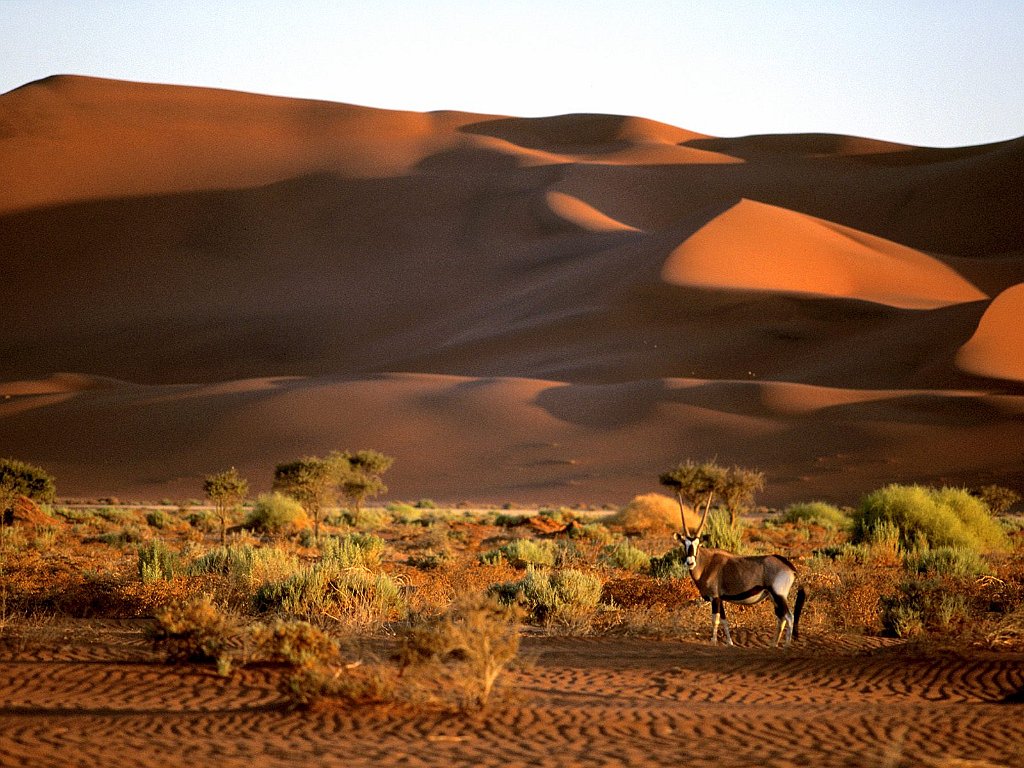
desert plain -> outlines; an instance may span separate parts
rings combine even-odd
[[[0,310],[0,454],[39,464],[55,476],[62,500],[42,518],[8,529],[0,687],[0,765],[666,765],[689,761],[775,766],[1023,765],[1022,649],[993,640],[1021,596],[1020,531],[984,573],[947,579],[965,600],[942,630],[890,635],[883,614],[907,567],[892,551],[822,557],[823,548],[851,545],[847,534],[776,519],[779,509],[812,499],[853,508],[864,494],[891,483],[1024,489],[1024,140],[940,150],[827,134],[717,138],[631,116],[571,115],[532,119],[453,112],[414,113],[212,90],[58,75],[0,95],[0,240],[5,288]],[[417,524],[393,509],[374,526],[336,519],[331,536],[368,531],[387,543],[379,566],[405,588],[407,610],[436,611],[463,592],[524,576],[510,562],[482,563],[480,555],[520,537],[556,541],[566,565],[599,575],[603,592],[592,616],[526,623],[517,660],[503,673],[502,695],[478,713],[398,702],[292,708],[276,665],[242,664],[226,675],[207,663],[171,663],[146,634],[162,602],[210,591],[236,613],[244,602],[225,580],[202,581],[187,569],[217,544],[215,532],[188,511],[206,475],[235,465],[256,493],[269,490],[275,465],[302,456],[364,447],[395,456],[387,497],[479,510]],[[765,605],[738,611],[735,649],[707,645],[707,610],[686,578],[662,580],[599,561],[610,542],[497,524],[500,507],[575,509],[586,525],[605,525],[611,538],[634,534],[591,516],[658,489],[658,472],[688,458],[759,469],[767,479],[745,546],[785,552],[814,585],[801,638],[786,652],[769,647],[774,617]],[[349,657],[389,659],[401,644],[399,622],[379,618]],[[140,549],[166,540],[185,566],[161,580],[135,572]],[[306,538],[271,544],[240,530],[231,547],[279,547],[305,565],[322,556]],[[672,548],[670,530],[639,535],[639,546],[655,557]],[[454,549],[438,570],[415,566],[418,547],[437,555],[444,540]]]

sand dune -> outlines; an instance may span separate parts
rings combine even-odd
[[[963,369],[976,375],[1024,382],[1024,284],[1018,284],[999,294],[985,312],[973,336],[958,352],[956,362]]]
[[[768,498],[779,503],[809,494],[847,501],[872,484],[902,480],[1021,483],[1021,470],[1006,460],[1022,438],[1020,344],[1012,317],[1021,308],[1009,288],[1024,281],[1024,231],[1019,227],[1024,140],[949,150],[908,147],[858,138],[815,135],[721,139],[634,117],[576,114],[532,119],[450,112],[422,114],[201,89],[58,76],[0,95],[0,245],[8,290],[0,310],[0,451],[51,466],[67,495],[195,496],[202,474],[235,463],[265,486],[275,462],[330,448],[372,446],[396,454],[393,493],[450,500],[619,501],[651,489],[665,463],[709,456],[758,466],[769,473]]]
[[[728,290],[754,290],[855,299],[908,309],[929,309],[988,298],[953,270],[929,256],[896,243],[826,221],[744,199],[710,221],[673,251],[663,268],[663,277],[672,284]]]

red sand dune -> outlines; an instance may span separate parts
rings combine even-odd
[[[973,336],[958,352],[956,362],[961,369],[977,375],[1024,382],[1024,284],[1018,284],[1000,293],[985,312]]]
[[[773,206],[743,200],[708,222],[674,251],[662,269],[663,278],[672,284],[727,290],[754,290],[855,299],[908,309],[930,309],[988,298],[953,270],[919,251],[846,227]]]
[[[692,456],[757,466],[769,474],[764,500],[774,503],[819,496],[847,502],[878,484],[896,481],[1024,484],[1016,457],[1024,432],[1017,284],[1024,282],[1024,241],[1019,190],[1024,177],[1024,140],[944,151],[823,135],[720,139],[637,118],[588,114],[529,119],[447,112],[420,114],[203,89],[56,76],[0,96],[0,242],[7,290],[0,311],[0,451],[51,467],[66,495],[197,496],[202,475],[235,463],[262,489],[277,461],[338,448],[376,447],[398,457],[390,479],[393,496],[486,501],[620,501],[653,488],[664,465]]]

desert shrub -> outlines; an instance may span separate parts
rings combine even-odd
[[[498,548],[482,554],[479,559],[486,564],[497,564],[504,561],[517,568],[523,568],[531,565],[546,566],[553,566],[556,561],[557,552],[554,542],[550,540],[516,539]]]
[[[970,550],[952,547],[937,547],[916,551],[905,558],[905,566],[907,571],[931,576],[959,578],[974,578],[989,573],[990,569],[980,555]]]
[[[234,544],[215,548],[195,559],[189,567],[190,575],[219,574],[247,584],[260,584],[273,579],[283,579],[299,569],[299,562],[296,556],[276,547],[255,547],[249,544]]]
[[[1004,532],[982,501],[959,489],[945,488],[937,490],[920,486],[889,485],[864,497],[854,515],[854,540],[871,542],[877,540],[877,531],[886,523],[893,525],[899,530],[900,544],[906,550],[923,547],[950,546],[971,550],[978,553],[1006,549],[1008,542]]]
[[[820,501],[793,503],[780,514],[779,521],[785,523],[809,525],[816,525],[829,530],[843,530],[851,525],[851,518],[836,506]]]
[[[689,572],[685,564],[685,554],[682,547],[675,547],[659,557],[652,557],[649,564],[649,571],[652,577],[662,579],[679,579],[689,577]]]
[[[625,540],[612,545],[605,546],[600,558],[602,564],[615,568],[637,572],[645,570],[649,567],[651,559],[650,555],[632,544]]]
[[[431,549],[422,552],[409,555],[407,562],[410,566],[423,570],[433,570],[442,567],[451,561],[451,556],[450,552],[444,549],[439,551]]]
[[[214,515],[207,511],[203,510],[194,510],[185,514],[184,520],[192,527],[207,532],[215,530],[217,524]]]
[[[282,690],[292,708],[313,707],[324,701],[330,701],[349,706],[362,706],[397,702],[402,698],[398,669],[378,663],[365,664],[357,663],[341,665],[317,665],[298,668],[284,679]]]
[[[482,709],[488,704],[500,675],[516,659],[519,648],[520,623],[523,617],[523,610],[515,605],[504,604],[493,596],[474,594],[455,601],[444,614],[414,621],[403,639],[401,658],[404,666],[429,664],[433,666],[431,677],[436,687],[454,697],[460,708]]]
[[[96,537],[96,540],[114,547],[122,548],[130,544],[137,544],[143,540],[143,536],[141,531],[137,525],[129,524],[115,531],[111,531],[105,532]]]
[[[986,639],[990,647],[1011,650],[1024,650],[1024,605],[1002,617],[994,629],[989,632]]]
[[[275,611],[309,619],[325,617],[362,626],[367,626],[402,617],[407,609],[402,589],[385,573],[372,574],[361,570],[345,570],[333,561],[321,561],[298,571],[282,581],[268,582],[257,590],[255,600],[257,609],[264,612]]]
[[[219,668],[226,669],[230,646],[237,635],[237,629],[234,623],[216,606],[208,594],[198,598],[182,602],[175,602],[157,611],[154,616],[155,624],[150,634],[157,647],[163,649],[171,661],[217,661]]]
[[[127,521],[131,518],[131,514],[126,510],[108,506],[104,506],[95,511],[95,516],[107,522],[114,523],[122,523]]]
[[[289,621],[278,619],[269,624],[256,624],[251,633],[251,641],[254,648],[253,655],[258,660],[289,665],[298,668],[310,668],[328,664],[336,660],[339,654],[337,643],[322,630],[304,621]]]
[[[0,515],[5,516],[18,496],[24,496],[40,503],[52,503],[56,495],[55,481],[52,476],[40,467],[12,458],[0,459]]]
[[[386,510],[371,508],[361,508],[357,510],[353,509],[342,512],[335,519],[337,524],[348,526],[361,530],[379,530],[387,527],[391,521],[391,516]]]
[[[494,519],[494,525],[501,527],[518,527],[528,522],[529,516],[524,514],[516,514],[498,513]]]
[[[438,509],[438,505],[432,500],[428,498],[423,498],[416,501],[414,505],[417,509],[430,510]]]
[[[738,517],[734,523],[730,521],[729,512],[717,509],[713,509],[708,516],[701,537],[702,545],[707,547],[721,549],[736,554],[742,554],[745,548],[743,541],[743,529],[742,522]]]
[[[372,534],[353,533],[343,537],[329,537],[322,540],[320,546],[322,558],[326,561],[332,561],[342,568],[363,568],[374,570],[380,567],[381,558],[385,548],[384,540]]]
[[[968,618],[966,598],[962,593],[951,589],[948,583],[938,579],[915,579],[902,582],[894,595],[881,597],[881,617],[884,628],[895,637],[911,637],[929,630],[946,630]]]
[[[167,514],[161,510],[151,510],[146,515],[146,521],[149,526],[156,529],[161,530],[167,527],[171,521]]]
[[[300,503],[291,497],[276,492],[268,494],[261,494],[249,514],[245,522],[245,527],[264,533],[272,535],[284,535],[295,533],[309,526],[308,516]]]
[[[150,542],[140,545],[137,552],[138,558],[137,568],[142,583],[149,583],[154,581],[172,579],[176,574],[180,559],[178,554],[172,550],[160,539],[155,539]]]
[[[974,494],[986,504],[992,513],[998,516],[1006,514],[1016,504],[1021,501],[1021,495],[1012,489],[993,484],[984,486],[976,490]]]
[[[568,626],[579,626],[598,605],[601,597],[603,582],[596,574],[575,569],[551,570],[530,567],[522,580],[493,586],[492,593],[508,605],[522,600],[526,606],[533,621],[540,623],[559,623]]]
[[[608,519],[607,523],[619,526],[628,534],[640,535],[652,532],[663,532],[669,530],[678,530],[681,526],[680,509],[678,501],[660,493],[650,493],[636,496],[617,513]]]
[[[598,545],[605,546],[613,543],[616,537],[603,523],[595,522],[577,526],[570,531],[570,536],[588,541]]]

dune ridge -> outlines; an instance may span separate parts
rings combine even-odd
[[[618,501],[652,489],[662,465],[690,457],[749,464],[767,471],[772,502],[818,495],[847,503],[874,484],[896,481],[1024,482],[1024,472],[1009,459],[1024,436],[1016,286],[1024,282],[1024,232],[1020,227],[1024,140],[944,150],[817,134],[721,139],[630,116],[586,115],[523,118],[442,111],[422,114],[205,89],[60,75],[0,95],[0,243],[9,290],[0,310],[0,452],[51,466],[68,495],[194,496],[203,474],[235,463],[265,486],[275,462],[332,448],[372,446],[397,456],[392,493],[449,500]]]

